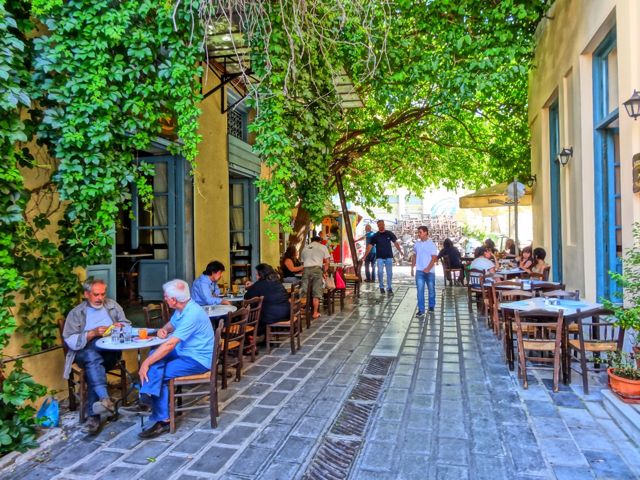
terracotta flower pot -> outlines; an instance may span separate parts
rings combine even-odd
[[[609,376],[609,385],[612,391],[618,395],[618,397],[626,403],[640,403],[640,380],[633,380],[621,377],[613,373],[613,369],[609,368],[607,371]]]

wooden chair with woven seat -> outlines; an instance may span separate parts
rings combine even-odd
[[[245,329],[249,315],[249,309],[245,307],[233,312],[229,312],[221,334],[220,357],[220,364],[222,379],[222,389],[227,389],[227,369],[235,366],[235,381],[240,381],[243,364],[243,353],[245,337]]]
[[[268,351],[270,354],[273,343],[281,343],[281,338],[289,338],[290,342],[291,353],[295,354],[296,350],[300,348],[301,314],[300,298],[298,293],[294,293],[290,299],[290,314],[289,319],[266,325],[265,339],[267,344]]]
[[[360,298],[360,288],[362,281],[361,277],[356,273],[356,267],[348,267],[344,269],[343,274],[346,286],[345,289],[353,288],[353,292],[354,298]]]
[[[165,310],[161,304],[149,304],[143,307],[143,313],[146,327],[158,329],[163,327],[169,320],[165,317]]]
[[[169,380],[169,402],[170,424],[170,433],[175,433],[176,425],[176,414],[180,412],[208,408],[210,412],[210,422],[211,428],[217,428],[217,418],[219,415],[217,381],[217,371],[220,353],[222,331],[224,327],[224,319],[220,319],[215,330],[213,349],[212,364],[210,371],[202,374],[177,377]],[[208,403],[204,404],[198,402],[208,396]]]
[[[454,286],[454,284],[463,284],[464,269],[462,267],[456,268],[450,268],[449,255],[444,255],[441,259],[442,261],[444,277],[445,277],[445,286],[449,282],[450,286]],[[457,278],[453,279],[455,274]]]
[[[514,314],[515,318],[515,329],[518,347],[518,372],[522,379],[524,388],[528,389],[527,362],[533,363],[529,368],[550,368],[544,366],[552,363],[553,377],[553,391],[557,393],[562,361],[562,332],[564,319],[562,310],[555,312],[549,312],[545,310],[534,310],[523,312],[515,310]],[[538,355],[530,355],[533,351]],[[544,352],[551,355],[545,357]]]
[[[487,304],[486,300],[488,297],[488,293],[485,286],[486,280],[485,272],[483,270],[475,269],[469,269],[468,286],[467,284],[468,292],[468,303],[470,310],[472,305],[474,295],[477,306],[478,314],[482,311],[482,315],[487,315]]]
[[[261,296],[243,300],[242,307],[247,307],[249,310],[249,315],[245,329],[247,337],[245,343],[250,350],[251,362],[255,362],[257,348],[256,345],[258,333],[258,326],[262,308],[264,297]]]
[[[568,354],[571,363],[567,372],[570,380],[572,369],[580,373],[582,377],[584,393],[589,395],[588,378],[588,372],[605,372],[608,366],[606,358],[602,356],[608,352],[621,351],[623,347],[625,330],[615,325],[615,319],[612,318],[613,312],[605,309],[601,309],[584,318],[578,316],[576,338],[568,339]]]
[[[488,328],[492,328],[497,337],[500,338],[501,332],[500,307],[501,298],[500,293],[506,288],[511,288],[515,290],[520,290],[522,285],[520,281],[507,280],[505,281],[498,281],[493,283],[489,291],[490,296],[489,297],[487,321]]]
[[[80,423],[84,423],[86,419],[86,405],[88,394],[88,387],[83,369],[74,363],[67,383],[69,391],[69,410],[74,411],[79,410],[79,419]],[[107,371],[107,380],[110,377],[118,379],[118,390],[122,401],[122,405],[126,405],[127,398],[127,374],[125,361],[121,359],[111,370]],[[62,349],[65,359],[69,349],[63,337],[65,319],[61,318],[58,321],[58,329],[61,341]]]
[[[501,313],[499,319],[500,323],[500,327],[504,333],[503,338],[503,354],[511,369],[514,365],[514,345],[516,341],[514,337],[514,330],[513,325],[514,317],[512,311],[506,311],[500,308],[502,303],[517,301],[534,297],[533,291],[527,291],[519,289],[511,289],[509,290],[500,290],[497,292],[498,302],[498,308]]]

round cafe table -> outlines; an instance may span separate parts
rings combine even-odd
[[[216,318],[224,316],[231,312],[235,312],[237,309],[237,307],[233,305],[225,305],[222,304],[218,305],[206,305],[202,307],[210,318]]]

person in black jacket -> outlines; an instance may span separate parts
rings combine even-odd
[[[278,275],[270,265],[263,263],[256,265],[257,281],[249,286],[245,294],[245,299],[264,296],[258,330],[258,335],[262,335],[265,330],[265,325],[289,319],[290,311],[289,297],[284,287],[279,280]]]
[[[461,255],[458,249],[454,247],[452,241],[448,238],[446,238],[443,243],[443,247],[440,251],[438,255],[438,259],[443,259],[443,257],[447,257],[448,261],[448,267],[451,269],[462,269],[460,273],[459,278],[455,280],[460,285],[464,276],[464,267],[461,259]],[[448,277],[447,280],[452,281]]]

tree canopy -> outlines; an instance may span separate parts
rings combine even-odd
[[[316,0],[312,2],[243,2],[261,15],[252,20],[261,23],[252,40],[256,55],[254,62],[262,79],[254,99],[258,114],[252,127],[257,135],[256,150],[273,171],[270,179],[261,181],[260,199],[270,207],[271,218],[287,225],[292,206],[300,205],[314,217],[321,215],[334,192],[334,174],[342,173],[348,199],[366,207],[384,202],[383,190],[390,186],[404,186],[419,194],[427,186],[475,188],[529,173],[529,142],[527,120],[527,76],[532,56],[535,28],[545,11],[545,0],[462,0],[414,1],[349,3],[338,0]],[[343,67],[348,72],[365,107],[343,111],[332,82]]]

